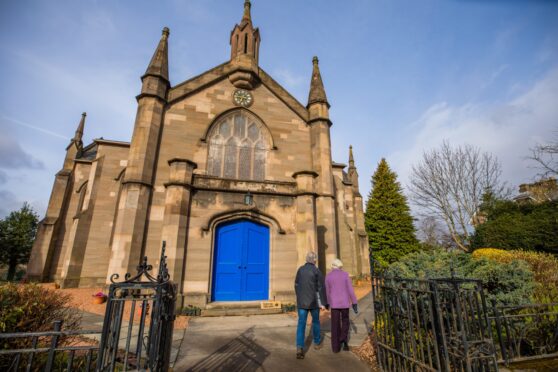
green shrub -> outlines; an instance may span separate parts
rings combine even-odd
[[[482,257],[502,263],[507,264],[516,260],[525,261],[533,273],[536,284],[532,297],[536,302],[545,303],[554,302],[558,301],[558,259],[551,254],[541,252],[518,250],[506,250],[491,248],[482,248],[473,252],[473,257],[478,259]]]
[[[507,305],[514,305],[525,304],[531,302],[531,296],[535,287],[535,283],[532,272],[529,267],[525,262],[519,260],[510,262],[509,264],[498,263],[487,259],[472,259],[468,268],[469,273],[467,277],[480,280],[487,293],[487,300],[496,299],[497,303]]]
[[[438,249],[439,250],[421,251],[407,255],[398,262],[390,265],[385,274],[397,276],[404,278],[447,278],[451,276],[451,267],[454,267],[456,275],[460,277],[464,276],[463,268],[465,264],[470,262],[469,254],[461,253],[451,253]]]
[[[427,252],[417,252],[406,256],[400,261],[391,265],[386,272],[387,275],[398,276],[404,278],[450,278],[453,266],[455,275],[462,278],[476,279],[480,280],[483,286],[487,291],[487,300],[496,299],[499,304],[506,305],[517,305],[531,302],[531,295],[535,286],[533,274],[527,263],[520,260],[513,261],[506,264],[484,258],[475,259],[471,254],[451,252],[438,250]]]
[[[81,317],[78,311],[68,307],[70,296],[56,291],[50,290],[35,284],[23,285],[10,284],[0,285],[0,332],[4,333],[27,332],[38,332],[49,331],[53,329],[53,322],[56,320],[63,320],[63,330],[74,330],[79,328]],[[13,339],[9,340],[1,340],[0,349],[11,349],[24,347],[31,340],[21,339]]]
[[[472,239],[472,248],[491,247],[505,249],[523,249],[547,252],[557,254],[558,250],[558,201],[551,201],[539,204],[518,204],[512,201],[502,201],[498,200],[482,209],[487,218],[486,222],[476,227],[475,233]]]

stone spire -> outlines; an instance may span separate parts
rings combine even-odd
[[[355,193],[355,195],[360,195],[359,190],[359,178],[356,166],[355,165],[353,154],[353,149],[352,145],[350,145],[349,150],[349,158],[348,177],[353,185],[353,189]]]
[[[260,40],[259,29],[253,27],[251,16],[251,4],[249,0],[245,0],[243,16],[241,20],[240,24],[236,24],[231,33],[230,39],[231,51],[231,62],[235,63],[244,67],[252,67],[257,68],[259,55],[259,50]]]
[[[308,103],[308,107],[314,103],[321,103],[326,104],[328,108],[330,107],[329,103],[328,103],[324,87],[319,68],[319,61],[317,56],[313,56],[313,69],[310,88]]]
[[[164,27],[162,31],[162,36],[152,58],[144,75],[144,77],[148,76],[159,77],[169,82],[168,69],[168,39],[170,32],[168,27]]]
[[[250,0],[245,0],[244,7],[244,12],[241,24],[242,25],[247,22],[251,24],[252,23],[251,16],[251,5]]]
[[[82,115],[81,119],[75,132],[75,134],[72,140],[75,143],[80,147],[82,147],[83,141],[82,143],[83,132],[84,134],[84,129],[86,114],[87,113],[83,112]]]
[[[83,149],[83,144],[82,139],[84,131],[86,113],[84,112],[81,117],[80,121],[76,129],[74,136],[66,148],[66,154],[63,167],[64,170],[69,171],[73,168],[74,160],[80,156]]]
[[[349,169],[354,168],[355,168],[354,161],[353,153],[353,149],[352,145],[350,145],[349,150]]]

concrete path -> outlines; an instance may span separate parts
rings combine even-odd
[[[321,326],[325,337],[321,350],[314,350],[311,344],[310,325],[307,326],[306,355],[304,360],[296,360],[295,338],[297,321],[296,317],[285,314],[263,315],[191,318],[187,330],[174,330],[171,355],[171,365],[174,371],[289,371],[369,371],[369,368],[350,352],[331,353],[330,323],[327,319]],[[368,334],[373,315],[371,296],[367,295],[359,303],[359,314],[355,315],[350,309],[350,347],[359,346]],[[96,314],[82,312],[82,329],[102,331],[104,317]],[[124,324],[121,332],[121,343],[124,348],[128,327]],[[132,328],[132,335],[137,336],[137,327],[135,324]],[[100,342],[100,334],[89,336]]]
[[[360,346],[366,337],[369,335],[374,318],[373,306],[371,293],[369,293],[359,301],[359,314],[354,314],[352,310],[350,310],[350,337],[349,346]]]
[[[370,371],[369,367],[358,359],[353,353],[342,351],[336,355],[331,352],[329,320],[323,323],[322,328],[325,337],[323,347],[316,351],[311,344],[310,327],[307,327],[306,352],[305,360],[296,360],[295,338],[297,318],[289,315],[280,314],[276,315],[215,317],[211,318],[192,318],[185,333],[173,371],[347,371]],[[351,315],[351,346],[359,346],[367,335],[367,325],[372,319],[370,295],[361,300],[359,316]]]

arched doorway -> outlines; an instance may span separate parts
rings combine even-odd
[[[215,234],[212,299],[214,301],[241,301],[268,300],[269,276],[269,227],[249,220],[242,219],[224,223],[217,226]]]

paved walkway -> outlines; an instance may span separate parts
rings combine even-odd
[[[304,360],[296,360],[295,338],[297,321],[296,317],[285,314],[276,315],[211,317],[201,317],[191,318],[187,330],[174,330],[171,355],[171,363],[174,371],[243,371],[247,372],[264,371],[369,371],[370,369],[351,352],[331,353],[330,324],[329,320],[322,324],[322,331],[325,337],[323,347],[315,351],[311,344],[310,326],[307,327],[306,356]],[[372,321],[372,306],[371,295],[366,295],[359,303],[359,314],[356,315],[350,310],[350,346],[359,346],[368,334],[368,326]],[[82,329],[102,329],[104,316],[83,312]],[[122,348],[124,346],[127,330],[124,325],[121,335]],[[132,326],[132,334],[137,335],[137,326]],[[100,341],[100,335],[92,337]]]
[[[329,320],[322,325],[322,331],[326,334],[322,350],[316,350],[311,346],[310,327],[307,328],[306,356],[304,360],[296,360],[295,338],[297,318],[283,314],[276,315],[216,317],[209,318],[192,318],[184,336],[173,371],[342,371],[369,371],[370,369],[351,352],[332,353],[329,334],[330,330]],[[366,296],[360,303],[360,313],[356,316],[351,313],[351,346],[359,346],[367,335],[367,325],[372,320],[371,301],[370,296]]]

